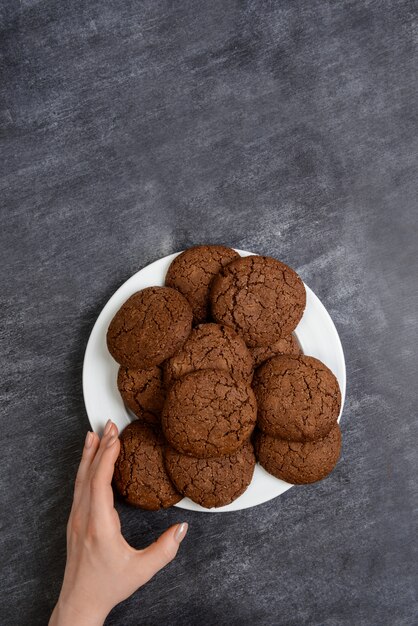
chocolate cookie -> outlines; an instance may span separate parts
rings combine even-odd
[[[223,325],[210,323],[199,325],[193,330],[180,351],[164,363],[164,381],[167,386],[191,371],[195,371],[203,369],[216,369],[229,372],[236,379],[243,379],[251,383],[253,370],[253,363],[251,355],[243,339],[230,328]]]
[[[256,433],[255,442],[256,456],[261,465],[271,474],[278,478],[293,484],[302,484],[313,483],[326,477],[334,468],[339,458],[341,449],[341,432],[337,423],[324,438],[307,442],[298,442],[280,439],[260,432]]]
[[[119,369],[117,383],[119,391],[126,406],[140,419],[146,422],[156,424],[160,424],[160,419],[165,397],[165,390],[162,378],[162,366],[155,366],[149,369],[143,369],[139,370],[131,369],[121,366]]]
[[[201,458],[207,458],[230,454],[237,450],[249,437],[255,425],[256,417],[256,401],[251,387],[242,381],[235,381],[230,374],[219,370],[200,370],[186,375],[174,383],[168,392],[162,415],[162,427],[167,440],[178,452]]]
[[[268,346],[261,346],[249,349],[254,362],[254,368],[258,367],[267,360],[275,356],[284,354],[297,355],[303,354],[301,348],[294,334],[287,337],[282,338]]]
[[[166,287],[149,287],[132,295],[119,310],[110,323],[107,334],[107,343],[109,351],[118,363],[127,367],[135,369],[147,369],[159,364],[174,354],[181,347],[191,331],[192,319],[192,311],[187,301],[181,294],[174,290]]]
[[[212,315],[217,322],[233,327],[244,339],[249,347],[266,346],[279,339],[290,335],[301,319],[306,303],[306,294],[304,284],[294,270],[273,258],[258,256],[250,256],[233,261],[223,268],[213,281],[210,295]]]
[[[226,264],[239,257],[238,253],[228,247],[204,245],[190,248],[184,251],[173,260],[167,272],[165,283],[168,286],[176,289],[185,296],[193,310],[194,322],[196,324],[207,321],[209,314],[209,290],[212,279]]]
[[[164,440],[159,430],[139,421],[134,421],[123,430],[120,437],[121,444],[120,453],[115,465],[114,478],[115,487],[128,503],[143,509],[156,510],[169,507],[180,501],[182,497],[176,490],[166,472],[163,457]]]
[[[341,394],[336,377],[323,363],[314,357],[282,355],[270,359],[257,370],[254,377],[253,386],[257,400],[258,410],[258,427],[267,434],[294,441],[314,440],[325,436],[337,422],[341,404]]]
[[[232,502],[244,492],[252,480],[255,464],[254,450],[251,442],[247,442],[234,453],[228,456],[207,459],[197,458],[181,454],[171,448],[167,447],[165,453],[165,460],[166,468],[171,479],[181,493],[202,506],[207,508],[224,506]]]

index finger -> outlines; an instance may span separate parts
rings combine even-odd
[[[91,477],[91,502],[90,509],[93,516],[97,515],[112,514],[114,503],[113,491],[111,485],[114,469],[115,462],[119,454],[120,446],[117,427],[113,424],[108,438],[103,438],[100,445],[100,448],[97,454],[97,464],[94,468]]]
[[[99,440],[97,434],[89,431],[86,436],[85,444],[83,449],[82,458],[80,462],[76,477],[74,490],[73,505],[72,509],[74,510],[78,505],[81,499],[83,489],[88,478],[88,472],[94,460],[95,455],[99,445]]]

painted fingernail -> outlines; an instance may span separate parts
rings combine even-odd
[[[112,426],[112,421],[109,419],[106,424],[105,427],[104,431],[103,436],[105,436],[109,433]]]
[[[109,440],[107,443],[106,447],[109,448],[113,446],[116,441],[117,441],[118,437],[117,435],[113,435]]]
[[[185,522],[178,525],[176,530],[174,534],[174,539],[180,544],[184,538],[187,532],[188,528],[188,524]]]
[[[88,449],[90,448],[93,442],[93,433],[89,431],[88,430],[85,440],[85,448]]]

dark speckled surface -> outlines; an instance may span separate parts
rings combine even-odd
[[[222,243],[275,256],[295,267],[328,307],[340,332],[347,359],[348,393],[342,424],[344,440],[343,457],[331,477],[317,485],[290,489],[283,497],[250,510],[224,515],[201,515],[174,509],[158,514],[120,508],[123,530],[134,546],[144,546],[172,522],[187,520],[191,528],[176,561],[108,617],[108,625],[398,625],[417,624],[417,380],[417,153],[417,4],[411,1],[202,2],[128,1],[5,0],[0,7],[1,241],[1,457],[1,593],[0,623],[7,625],[45,625],[60,588],[65,556],[65,527],[70,505],[73,480],[88,423],[81,391],[82,359],[88,335],[101,308],[117,287],[135,271],[157,258],[195,243]]]

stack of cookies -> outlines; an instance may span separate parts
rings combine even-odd
[[[308,356],[281,355],[270,359],[256,371],[253,384],[258,406],[258,431],[255,437],[255,446],[258,460],[267,471],[277,477],[294,484],[312,483],[325,477],[332,471],[340,455],[341,443],[341,434],[337,421],[341,404],[341,395],[337,380],[330,370],[318,359]]]
[[[121,451],[115,467],[114,484],[129,504],[152,510],[169,507],[185,496],[205,507],[224,506],[239,497],[252,481],[256,458],[270,474],[296,484],[313,482],[327,476],[339,458],[341,438],[337,421],[341,400],[337,381],[331,371],[317,359],[302,355],[293,331],[302,317],[306,302],[305,288],[299,276],[289,267],[273,258],[253,256],[242,258],[233,250],[222,246],[198,246],[187,250],[175,258],[168,269],[164,287],[151,287],[136,293],[121,307],[109,326],[107,337],[108,349],[119,364],[118,387],[125,404],[137,418],[121,434]]]

